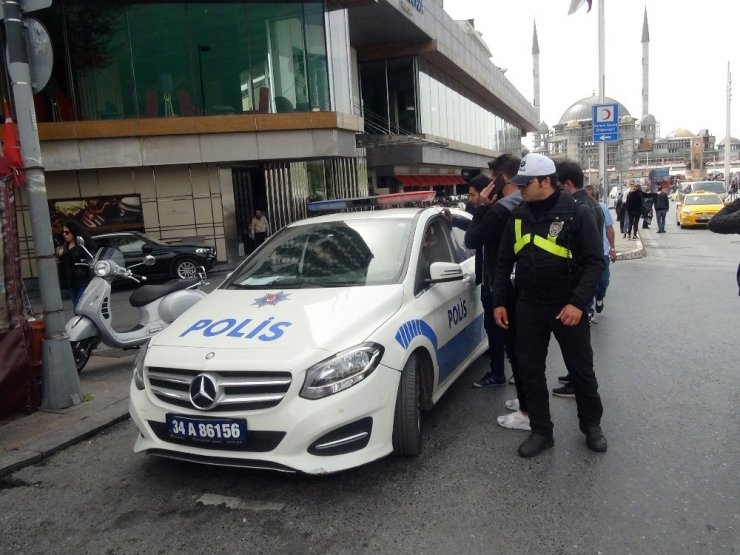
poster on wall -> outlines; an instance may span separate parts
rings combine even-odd
[[[69,219],[75,220],[92,235],[117,231],[144,231],[143,215],[140,195],[136,194],[104,196],[71,199],[49,200],[49,208],[52,228],[52,232],[56,235],[60,235],[65,221]]]

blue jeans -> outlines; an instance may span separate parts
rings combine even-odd
[[[604,299],[605,297],[610,280],[610,259],[608,255],[604,256],[605,267],[603,272],[597,285],[597,288],[595,298],[600,301]],[[586,308],[587,315],[594,315],[594,301],[592,298],[591,300]]]
[[[504,363],[505,353],[504,334],[502,329],[498,328],[493,318],[493,305],[489,287],[485,284],[481,284],[481,297],[484,313],[484,328],[488,338],[490,360],[490,372],[497,381],[504,381],[506,376]]]
[[[73,311],[76,315],[76,307],[87,285],[80,287],[71,287],[70,290],[71,299],[72,303]]]
[[[664,232],[665,230],[665,223],[667,211],[662,209],[660,210],[656,210],[656,214],[658,227],[658,231],[660,231]]]

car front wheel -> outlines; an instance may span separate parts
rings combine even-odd
[[[197,277],[197,273],[199,265],[195,259],[189,257],[178,259],[173,266],[173,277],[179,279],[188,279]]]
[[[419,455],[421,448],[421,417],[420,388],[416,356],[412,355],[402,371],[396,400],[392,440],[394,451],[397,455],[410,457]]]

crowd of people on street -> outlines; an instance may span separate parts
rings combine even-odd
[[[476,272],[484,308],[484,327],[488,337],[491,360],[489,372],[474,383],[475,387],[495,387],[505,385],[504,352],[510,363],[518,398],[505,401],[505,406],[510,412],[497,418],[498,424],[505,428],[530,431],[529,436],[518,448],[521,457],[534,457],[555,444],[545,373],[547,350],[551,334],[558,340],[568,374],[559,378],[562,385],[552,394],[575,398],[580,426],[590,450],[601,452],[607,451],[607,440],[601,428],[602,407],[594,367],[589,328],[594,312],[602,312],[609,279],[608,264],[616,259],[613,224],[608,208],[597,201],[593,190],[585,188],[582,168],[574,161],[563,161],[557,167],[549,157],[530,152],[521,160],[509,155],[501,155],[489,164],[490,176],[479,175],[470,181],[470,202],[474,217],[465,235],[466,247],[476,250]]]

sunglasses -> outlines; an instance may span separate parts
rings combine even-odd
[[[534,177],[536,178],[533,178],[529,181],[523,184],[517,184],[517,187],[521,189],[525,189],[535,181],[539,178]]]
[[[62,234],[63,233],[65,235],[70,235],[71,233],[71,231],[67,230],[63,230]]]

